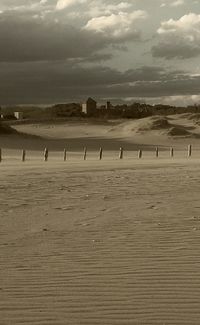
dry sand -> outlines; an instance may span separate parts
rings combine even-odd
[[[39,325],[92,325],[161,324],[200,325],[200,205],[199,201],[200,183],[200,153],[196,150],[193,158],[186,159],[186,151],[182,152],[181,148],[186,145],[185,139],[173,140],[165,134],[161,140],[158,136],[157,141],[168,146],[173,142],[179,150],[174,159],[168,159],[168,152],[162,152],[160,158],[156,159],[151,151],[146,152],[142,160],[138,160],[133,152],[126,153],[125,160],[117,160],[117,151],[107,151],[102,161],[97,160],[96,151],[92,152],[87,161],[82,161],[82,153],[77,151],[67,162],[62,162],[61,152],[52,155],[47,163],[42,162],[40,151],[31,152],[26,163],[20,162],[18,151],[11,149],[24,145],[24,137],[9,136],[1,137],[1,145],[7,155],[0,166],[0,244],[1,248],[0,261],[0,325],[30,324]],[[152,145],[146,133],[141,136],[140,142]],[[119,138],[127,143],[133,144],[120,134]],[[78,140],[83,142],[83,137],[79,134]],[[197,149],[199,140],[194,138]],[[102,142],[105,135],[101,135]]]
[[[131,120],[93,121],[84,120],[80,121],[67,121],[64,123],[54,121],[45,123],[21,124],[12,126],[20,133],[24,133],[24,135],[5,135],[0,137],[0,146],[7,148],[23,148],[29,150],[42,150],[44,146],[48,146],[50,150],[61,150],[66,147],[73,151],[81,151],[86,144],[90,150],[96,150],[101,146],[106,150],[118,150],[121,145],[128,151],[140,148],[147,150],[152,150],[154,146],[159,146],[164,149],[172,145],[179,150],[183,150],[187,144],[191,143],[198,148],[200,141],[200,119],[198,114],[182,114],[164,117],[157,116],[136,120]]]

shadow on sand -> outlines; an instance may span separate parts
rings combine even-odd
[[[8,135],[0,137],[0,148],[15,149],[36,150],[42,150],[47,146],[49,150],[56,151],[61,151],[65,148],[71,151],[78,151],[83,150],[84,146],[88,148],[88,150],[95,151],[101,147],[105,150],[114,151],[119,150],[120,146],[124,148],[124,150],[131,151],[140,149],[150,151],[155,150],[156,144],[152,145],[132,143],[120,138],[110,138],[90,137],[78,138],[60,139],[56,139],[44,138],[36,136],[21,134],[14,135]],[[165,150],[166,147],[159,146],[161,150]]]

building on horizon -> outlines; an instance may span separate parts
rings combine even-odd
[[[91,116],[95,114],[97,109],[97,102],[93,99],[90,97],[89,97],[86,102],[82,104],[82,113],[86,114],[87,116]]]
[[[16,111],[18,112],[14,112],[14,116],[17,120],[21,120],[25,117],[24,116],[23,112]]]
[[[106,105],[106,109],[108,109],[108,110],[112,108],[112,105],[110,101],[107,101]]]

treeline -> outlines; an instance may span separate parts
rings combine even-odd
[[[110,106],[110,108],[107,108],[103,105],[91,111],[89,115],[82,113],[82,109],[80,104],[73,103],[71,104],[60,104],[56,105],[51,108],[49,108],[54,116],[59,117],[83,117],[106,118],[104,119],[113,118],[126,118],[130,119],[132,118],[136,119],[156,115],[167,115],[187,113],[200,113],[200,105],[197,105],[185,107],[178,107],[167,105],[151,105],[139,103],[134,103],[130,105],[125,104],[121,105]]]
[[[48,119],[61,118],[80,117],[84,118],[85,117],[102,118],[106,119],[113,118],[125,118],[129,119],[134,118],[134,119],[146,117],[156,115],[167,115],[187,113],[200,113],[200,105],[196,105],[184,107],[178,107],[167,105],[151,105],[139,103],[135,103],[128,105],[125,104],[121,105],[112,105],[108,108],[103,105],[91,111],[89,115],[83,113],[81,104],[77,103],[67,103],[65,104],[59,104],[47,107],[14,106],[12,107],[4,107],[0,109],[2,115],[6,120],[6,115],[10,119],[14,119],[14,112],[23,112],[23,119]]]

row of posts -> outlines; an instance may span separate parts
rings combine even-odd
[[[44,153],[44,161],[47,162],[48,160],[49,155],[49,151],[48,148],[45,148]],[[124,155],[124,150],[121,146],[119,153],[119,159],[123,159]],[[192,155],[192,145],[189,145],[188,148],[188,157],[191,157]],[[24,150],[22,150],[22,162],[25,162],[26,158],[26,151]],[[99,151],[99,160],[102,160],[103,156],[103,151],[102,146]],[[87,158],[87,147],[84,148],[83,159],[86,160]],[[174,158],[174,149],[172,146],[170,149],[170,157]],[[63,157],[65,162],[67,159],[67,151],[68,150],[64,149],[64,155]],[[159,156],[159,149],[160,148],[156,147],[155,152],[157,159]],[[143,154],[142,150],[139,150],[138,153],[138,158],[141,159]],[[0,163],[2,160],[2,151],[0,148]]]

